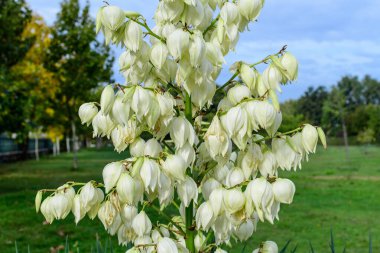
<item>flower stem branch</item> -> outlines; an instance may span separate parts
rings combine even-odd
[[[203,35],[204,37],[207,33],[207,32],[213,28],[219,19],[220,18],[220,14],[218,14],[218,15],[205,30],[204,29]]]
[[[129,18],[133,21],[145,28],[147,30],[147,34],[148,34],[158,39],[164,43],[166,43],[166,40],[158,35],[152,31],[144,19],[143,22],[139,21],[137,18],[133,18],[126,16]]]

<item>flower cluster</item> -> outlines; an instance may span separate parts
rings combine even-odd
[[[237,62],[230,68],[233,74],[226,83],[218,87],[216,81],[225,62],[224,58],[237,44],[240,33],[246,31],[250,22],[256,20],[263,6],[264,0],[164,0],[159,2],[154,18],[156,24],[152,29],[139,13],[123,10],[115,6],[104,6],[99,10],[96,20],[97,30],[103,32],[106,42],[121,45],[126,49],[119,57],[120,70],[125,78],[125,83],[105,86],[99,102],[84,103],[79,109],[79,116],[83,124],[92,125],[94,137],[105,137],[111,140],[117,153],[128,150],[131,157],[105,165],[103,172],[103,184],[92,181],[85,183],[69,182],[55,190],[42,201],[42,194],[50,190],[40,190],[36,197],[36,206],[50,224],[55,219],[64,219],[71,211],[77,223],[86,216],[93,220],[97,215],[110,235],[118,235],[119,243],[123,245],[134,244],[127,252],[155,252],[159,253],[198,252],[221,252],[234,241],[246,241],[252,236],[259,221],[272,223],[279,218],[280,204],[292,204],[295,191],[295,184],[288,179],[279,177],[279,170],[296,171],[309,154],[315,152],[318,140],[326,147],[326,139],[321,128],[306,124],[286,133],[278,132],[282,119],[277,93],[281,91],[281,85],[296,80],[298,71],[297,59],[284,48],[256,63]],[[268,240],[253,252],[278,253],[277,244]],[[151,221],[144,209],[152,209],[159,213],[161,219]],[[261,73],[254,67],[265,63],[268,67]],[[168,216],[174,208],[178,210],[177,215]]]

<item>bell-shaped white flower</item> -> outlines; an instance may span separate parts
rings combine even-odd
[[[145,151],[146,143],[142,138],[138,137],[139,138],[136,138],[134,142],[130,145],[129,149],[131,156],[138,157],[143,156]]]
[[[215,251],[215,253],[228,253],[228,252],[220,248],[217,248]]]
[[[243,170],[240,168],[236,167],[229,171],[228,175],[227,173],[226,181],[226,185],[229,187],[233,187],[240,184],[245,181],[245,176]]]
[[[251,97],[251,93],[248,87],[244,85],[236,85],[230,89],[229,90],[227,94],[228,99],[229,99],[233,106],[234,105],[235,105],[242,101],[243,99]]]
[[[227,24],[236,24],[238,23],[240,19],[240,15],[238,7],[234,3],[226,2],[221,9],[220,14],[221,19]]]
[[[253,251],[252,253],[278,253],[278,247],[276,243],[272,241],[266,241],[262,243],[261,247]]]
[[[132,109],[136,114],[138,120],[141,121],[143,117],[147,115],[151,107],[151,103],[152,97],[151,91],[148,90],[139,86],[137,86],[133,94],[132,102],[131,107]]]
[[[131,226],[132,224],[133,219],[137,216],[138,212],[138,210],[135,206],[131,205],[125,204],[122,209],[120,213],[121,217],[122,220],[125,225]]]
[[[128,143],[125,141],[126,137],[126,128],[120,125],[118,125],[112,130],[111,135],[111,139],[116,151],[120,153],[121,152],[125,150],[128,146]]]
[[[82,188],[80,192],[80,200],[82,204],[86,211],[90,210],[93,205],[96,204],[97,200],[97,193],[96,189],[93,185],[92,182],[87,182]]]
[[[86,214],[86,211],[83,206],[80,199],[80,195],[75,195],[74,200],[73,198],[72,210],[71,210],[74,215],[75,219],[75,223],[78,224],[81,219],[83,219]]]
[[[57,193],[59,194],[55,194],[50,200],[50,201],[51,209],[55,219],[63,219],[70,213],[72,205],[72,200],[68,198],[65,194],[61,193]]]
[[[201,228],[206,231],[210,228],[214,220],[214,213],[210,204],[207,200],[206,202],[203,202],[199,207],[196,213],[196,221],[197,229],[199,229]]]
[[[108,193],[116,184],[124,168],[123,164],[120,162],[114,162],[107,164],[104,168],[102,173],[103,177],[104,184],[106,193]]]
[[[287,179],[277,178],[275,182],[271,184],[273,188],[274,197],[276,201],[281,203],[290,204],[292,203],[295,192],[296,189],[294,184],[291,180]]]
[[[152,47],[150,55],[150,60],[152,63],[157,69],[161,69],[163,65],[164,65],[169,53],[168,49],[166,45],[160,41],[156,43],[152,46]]]
[[[254,115],[251,116],[255,117],[256,121],[259,125],[261,127],[265,129],[270,128],[274,123],[277,113],[273,105],[271,104],[267,101],[254,101],[255,105]]]
[[[164,237],[159,240],[157,244],[157,253],[178,253],[178,249],[175,242],[171,239],[167,237]]]
[[[196,33],[191,36],[190,45],[189,49],[190,63],[193,67],[197,67],[200,66],[202,61],[204,57],[205,49],[206,51],[206,46],[205,42],[201,33]]]
[[[272,149],[279,167],[285,170],[291,170],[293,167],[295,171],[300,165],[302,158],[302,154],[298,153],[287,143],[291,141],[291,137],[286,140],[281,138],[274,138],[272,141]]]
[[[244,207],[246,200],[246,199],[242,191],[239,189],[234,188],[234,189],[227,190],[225,191],[224,200],[224,205],[227,211],[232,214],[237,212],[244,208]]]
[[[119,124],[123,126],[125,126],[128,124],[130,113],[130,104],[125,102],[123,102],[123,97],[122,93],[118,92],[115,99],[111,112],[111,116],[114,121]]]
[[[250,20],[255,20],[258,16],[264,4],[264,0],[239,0],[237,5],[240,13],[245,19]]]
[[[238,238],[241,241],[245,241],[251,237],[254,231],[254,225],[252,221],[252,220],[249,219],[239,225],[235,230],[234,233]]]
[[[152,224],[149,218],[144,211],[142,211],[137,215],[136,215],[132,222],[132,226],[135,232],[138,236],[141,236],[149,234],[152,228]]]
[[[126,203],[130,205],[131,205],[136,203],[137,195],[138,197],[141,193],[141,188],[140,190],[141,185],[139,184],[138,180],[132,177],[127,173],[122,173],[117,183],[116,188],[118,195],[119,198],[122,203]]]
[[[124,11],[120,8],[116,6],[106,6],[102,8],[101,12],[101,16],[102,24],[107,28],[113,31],[117,30],[123,24],[126,17],[125,16]]]
[[[196,250],[196,252],[199,252],[200,249],[202,249],[202,247],[206,239],[205,235],[201,232],[198,232],[195,237],[194,239],[194,243]]]
[[[264,71],[262,75],[262,79],[264,83],[268,89],[279,90],[277,91],[281,92],[281,89],[279,85],[283,77],[282,76],[281,72],[274,64],[270,64]]]
[[[177,28],[174,32],[169,35],[166,42],[167,44],[168,49],[171,55],[176,59],[180,59],[187,49],[188,49],[190,40],[190,34],[182,29],[181,28]]]
[[[204,136],[204,139],[206,147],[211,157],[214,159],[219,155],[223,157],[226,156],[227,152],[231,149],[231,142],[227,134],[222,127],[221,123],[218,117],[219,116],[214,116],[214,117],[207,131]]]
[[[113,203],[109,200],[105,202],[104,202],[99,209],[98,214],[98,216],[104,226],[105,229],[112,235],[116,234],[117,231],[121,224],[121,219],[119,214],[116,208]]]
[[[221,185],[222,184],[215,179],[216,178],[211,177],[202,183],[201,189],[203,197],[206,200],[208,200],[210,195],[215,189],[220,187]]]
[[[212,208],[215,217],[219,216],[224,210],[224,201],[225,189],[221,187],[218,187],[212,191],[209,197],[209,202]]]
[[[227,113],[221,117],[221,120],[223,127],[226,131],[228,135],[238,147],[241,150],[245,149],[247,142],[249,134],[250,135],[249,131],[248,116],[245,110],[240,106],[235,106],[230,109]]]
[[[155,157],[153,158],[158,158],[160,153],[162,152],[162,148],[158,141],[154,138],[151,138],[153,139],[149,139],[145,144],[144,153],[145,156]]]
[[[146,190],[147,191],[149,191],[154,192],[156,188],[160,171],[158,163],[154,160],[148,159],[150,158],[144,158],[144,161],[140,169],[140,175]]]
[[[294,81],[297,79],[298,75],[298,62],[296,58],[290,53],[289,52],[285,52],[280,59],[280,61],[282,65],[285,69],[287,73],[287,77],[288,77],[290,81]]]
[[[180,148],[184,146],[187,142],[191,145],[197,144],[198,140],[196,134],[193,127],[192,126],[188,120],[182,116],[173,119],[170,125],[170,136],[172,140],[173,140],[176,147],[176,148]]]
[[[142,34],[142,30],[139,24],[131,20],[130,19],[125,26],[125,34],[124,43],[126,47],[130,50],[134,52],[137,52],[141,48],[143,43]]]
[[[100,102],[101,108],[101,112],[106,115],[111,111],[115,98],[115,96],[113,88],[111,85],[107,85],[103,90],[101,96]]]
[[[249,88],[252,91],[256,89],[257,74],[256,73],[250,66],[244,63],[242,63],[240,67],[240,75],[242,80]]]
[[[259,168],[260,174],[264,177],[273,176],[277,175],[277,161],[275,156],[272,151],[268,151],[263,154],[263,158],[260,164],[259,163]]]
[[[308,153],[315,153],[318,140],[318,132],[315,127],[309,124],[305,124],[305,125],[302,131],[302,140],[303,146],[307,154]]]
[[[186,163],[180,155],[169,155],[163,163],[162,165],[162,169],[170,176],[174,179],[178,180],[183,181],[185,180],[186,168],[187,168]]]
[[[187,165],[187,167],[191,167],[191,166],[195,160],[196,156],[196,154],[194,148],[188,143],[185,144],[185,145],[178,149],[177,148],[176,154],[181,156],[183,158]]]
[[[268,128],[266,130],[269,135],[273,137],[277,132],[277,131],[279,128],[282,122],[282,114],[280,110],[279,112],[277,112],[274,120],[272,125]]]
[[[250,197],[253,202],[256,211],[261,221],[264,221],[264,217],[268,217],[271,216],[271,208],[274,201],[274,196],[272,186],[265,178],[256,178],[248,184],[245,193],[247,197]]]
[[[215,43],[210,42],[206,42],[206,56],[209,61],[215,66],[221,67],[225,62],[222,51],[221,52],[220,46],[219,46]]]
[[[185,181],[181,182],[177,185],[177,192],[179,197],[181,201],[184,205],[187,208],[192,200],[196,203],[197,203],[198,195],[198,190],[197,185],[193,179],[191,177],[187,176],[185,179]]]
[[[93,136],[93,137],[102,136],[100,137],[106,136],[109,138],[111,134],[113,129],[115,126],[112,120],[109,115],[104,115],[100,110],[95,116],[92,121],[93,131],[94,129]]]
[[[248,147],[247,151],[244,155],[241,161],[241,167],[243,171],[246,180],[248,180],[251,176],[255,177],[257,173],[258,167],[263,159],[263,156],[262,151],[259,145],[257,144],[250,144]]]
[[[78,113],[82,124],[87,124],[88,127],[91,123],[93,119],[98,112],[98,110],[97,106],[93,103],[85,103],[80,106],[79,111]]]

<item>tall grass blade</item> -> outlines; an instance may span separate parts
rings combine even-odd
[[[284,247],[281,249],[280,253],[285,253],[287,249],[287,248],[289,245],[291,241],[292,240],[288,240]]]
[[[333,235],[332,228],[330,231],[330,245],[331,253],[335,253],[335,248]]]
[[[28,247],[27,250],[28,248],[28,253],[30,253],[30,245],[28,243]]]
[[[298,245],[294,246],[296,247],[291,251],[291,253],[295,253],[297,249]]]
[[[247,245],[247,243],[245,243],[241,252],[242,253],[244,253]]]
[[[372,236],[370,232],[369,235],[369,253],[372,253]]]
[[[346,247],[344,247],[343,252],[344,253],[346,253]]]
[[[309,252],[314,253],[315,253],[314,249],[311,242],[309,241],[310,250],[312,250]]]
[[[100,253],[104,253],[101,247],[101,244],[98,238],[97,237],[96,243],[96,247],[97,251],[95,252]]]
[[[18,248],[17,241],[15,241],[15,252],[18,253]]]

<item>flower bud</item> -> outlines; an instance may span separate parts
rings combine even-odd
[[[177,185],[177,192],[179,197],[181,201],[184,205],[187,208],[192,200],[196,203],[197,203],[198,195],[198,190],[197,185],[193,179],[191,177],[187,176],[185,179],[185,181],[181,182]]]
[[[152,228],[152,224],[149,218],[144,211],[142,211],[133,219],[132,224],[132,226],[135,232],[138,236],[141,236],[149,234]]]
[[[169,35],[167,39],[167,46],[170,53],[175,59],[181,59],[181,58],[184,53],[188,48],[189,47],[190,37],[189,33],[180,28],[177,28],[174,32]]]
[[[317,127],[317,131],[322,144],[325,149],[327,148],[327,146],[326,137],[324,132],[322,128],[321,127]]]
[[[174,241],[171,239],[167,237],[163,237],[165,238],[161,238],[157,244],[157,253],[178,253],[178,250],[176,245]]]
[[[243,85],[236,85],[230,89],[227,94],[228,99],[229,99],[233,106],[234,105],[235,105],[242,101],[243,99],[251,97],[251,93],[248,87]]]
[[[318,140],[318,132],[315,127],[309,124],[305,124],[305,125],[302,131],[302,140],[303,146],[307,154],[310,153],[315,153]]]
[[[103,179],[106,193],[108,193],[116,184],[123,170],[123,164],[120,162],[113,162],[108,164],[104,167],[102,175],[103,175]]]
[[[150,103],[152,99],[151,91],[141,87],[142,86],[137,86],[133,94],[132,102],[131,107],[132,109],[136,114],[138,120],[141,121],[143,117],[147,115],[151,107],[151,103]]]
[[[249,88],[252,91],[256,89],[257,73],[248,65],[244,63],[242,63],[240,67],[240,75],[242,80]],[[250,1],[252,0],[248,0]]]
[[[125,17],[124,11],[120,8],[116,6],[106,6],[102,8],[101,15],[102,24],[109,29],[113,31],[115,31],[124,23]]]
[[[105,115],[106,115],[111,111],[115,98],[115,96],[113,88],[111,85],[107,85],[103,90],[101,96],[100,102],[101,108],[101,112]]]
[[[82,124],[87,124],[88,127],[91,123],[93,119],[98,112],[98,110],[97,106],[93,103],[85,103],[80,106],[79,111],[78,113]]]
[[[165,63],[166,60],[168,56],[168,49],[165,44],[160,41],[153,45],[150,55],[150,60],[155,67],[160,70]]]
[[[276,201],[281,203],[290,204],[292,203],[295,191],[295,187],[294,183],[290,180],[289,179],[285,179],[277,178],[275,182],[271,184],[273,188],[274,197]]]
[[[36,211],[38,214],[41,205],[42,199],[42,191],[38,191],[35,198],[35,205]]]
[[[186,163],[181,156],[177,155],[169,155],[163,163],[161,168],[173,178],[177,180],[184,181],[185,179],[186,168]]]

